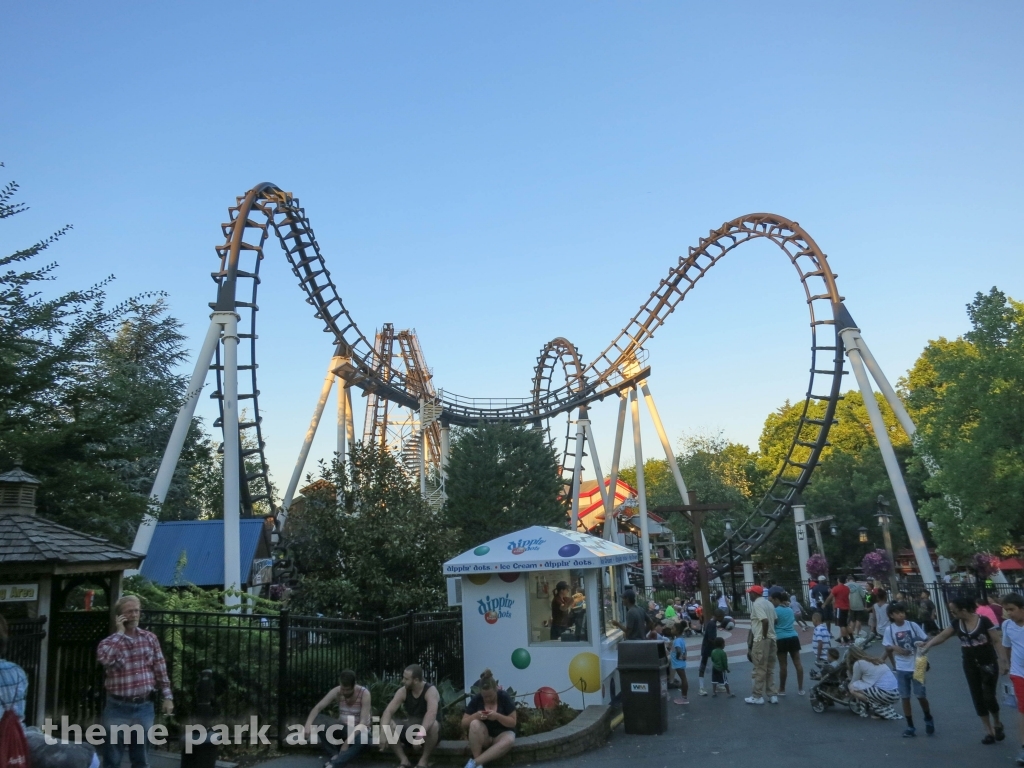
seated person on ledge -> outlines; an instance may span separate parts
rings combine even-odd
[[[410,726],[421,725],[426,733],[422,755],[417,765],[424,768],[430,764],[429,757],[438,743],[440,730],[437,718],[439,710],[439,697],[436,687],[424,681],[422,667],[416,663],[407,667],[403,673],[402,684],[385,710],[380,720],[381,732],[385,733],[384,726],[394,723],[402,727],[401,738],[393,745],[387,744],[386,739],[380,745],[381,751],[392,749],[400,761],[400,766],[412,766],[405,754],[402,742],[407,740]],[[404,709],[404,718],[396,717],[399,708]]]
[[[473,757],[466,763],[466,768],[475,768],[492,763],[510,751],[515,739],[514,729],[517,723],[517,713],[514,701],[505,691],[499,690],[491,672],[488,668],[481,675],[479,683],[480,692],[473,696],[462,719],[462,727],[468,731],[468,738]]]
[[[369,741],[368,730],[371,724],[371,694],[367,688],[357,685],[355,673],[350,670],[343,670],[339,676],[339,685],[330,690],[310,712],[304,725],[305,734],[309,739],[315,728],[318,732],[316,740],[329,758],[324,768],[338,768],[350,762],[364,750]],[[327,730],[334,728],[334,740],[343,739],[343,744],[333,746],[327,738]],[[336,704],[339,718],[335,719],[322,712]],[[356,731],[359,725],[364,726],[362,733]],[[348,732],[351,723],[353,733]]]

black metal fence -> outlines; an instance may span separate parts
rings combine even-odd
[[[30,683],[26,701],[26,722],[30,725],[35,724],[35,715],[38,698],[38,686],[36,682],[39,678],[41,663],[41,646],[46,633],[45,627],[47,620],[46,616],[38,618],[13,620],[7,625],[9,634],[7,651],[5,655],[7,660],[17,664],[24,670]]]
[[[352,669],[361,681],[399,677],[407,664],[419,663],[430,681],[449,680],[459,690],[464,685],[461,610],[429,613],[411,612],[401,616],[373,621],[304,616],[214,613],[170,611],[143,611],[141,626],[157,635],[163,650],[176,703],[176,718],[182,722],[193,713],[196,686],[201,670],[212,669],[218,714],[224,721],[243,720],[252,715],[275,725],[281,734],[285,723],[303,719],[310,709],[337,681],[340,670]],[[53,674],[55,698],[48,710],[56,717],[66,714],[76,723],[97,722],[103,706],[103,672],[96,660],[96,647],[109,630],[107,612],[75,612],[57,614],[53,639]]]

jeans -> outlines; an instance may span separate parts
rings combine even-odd
[[[104,748],[103,768],[119,768],[127,742],[131,768],[148,768],[146,737],[154,722],[154,706],[151,701],[138,704],[133,704],[112,699],[109,695],[102,717],[102,723],[107,733],[107,742]],[[137,731],[126,734],[124,729],[118,729],[116,744],[112,730],[113,725],[140,725],[143,730],[143,737],[140,741],[137,737]]]
[[[752,677],[753,681],[752,690],[752,696],[756,698],[776,696],[778,691],[774,673],[777,662],[777,645],[775,640],[763,639],[754,643],[751,652],[751,656],[753,664]]]
[[[348,729],[338,720],[320,713],[314,720],[314,724],[325,725],[325,730],[318,733],[318,744],[323,752],[330,758],[331,765],[335,768],[339,768],[346,765],[364,751],[369,745],[369,737],[364,741],[362,734],[357,731],[352,744],[345,750],[341,752],[340,745],[336,746],[329,743],[327,739],[326,728],[336,725],[342,726],[340,736],[336,730],[334,734],[335,738],[348,739]]]

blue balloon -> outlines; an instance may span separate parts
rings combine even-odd
[[[574,544],[567,544],[563,546],[558,550],[558,554],[562,557],[567,558],[572,557],[578,554],[580,550],[580,545]]]

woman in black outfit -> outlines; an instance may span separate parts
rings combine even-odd
[[[982,741],[983,744],[992,744],[1005,738],[1004,728],[999,718],[999,706],[997,698],[999,671],[996,647],[1001,644],[1001,632],[987,617],[976,614],[976,601],[970,597],[957,597],[949,602],[949,610],[953,623],[921,647],[922,653],[948,639],[955,634],[960,638],[963,668],[975,709],[982,721],[986,734]]]

